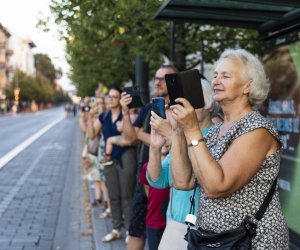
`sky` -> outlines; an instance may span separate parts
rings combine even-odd
[[[10,33],[15,34],[23,38],[30,38],[36,46],[33,50],[34,53],[41,53],[46,54],[50,57],[55,68],[61,68],[64,76],[57,81],[59,82],[65,90],[72,90],[74,87],[68,78],[69,66],[65,58],[64,45],[63,41],[60,42],[56,24],[52,24],[50,32],[44,32],[37,28],[36,25],[38,21],[38,17],[45,16],[50,16],[51,14],[49,7],[51,0],[0,0],[0,22],[4,27],[8,29]]]

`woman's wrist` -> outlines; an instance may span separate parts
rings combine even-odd
[[[203,136],[200,130],[200,129],[197,130],[185,131],[184,134],[186,138],[187,144],[189,144],[193,141],[191,140],[198,140],[203,139]]]
[[[127,108],[122,108],[122,115],[125,116],[129,116],[129,109]]]
[[[199,127],[200,126],[194,126],[189,128],[183,129],[183,134],[184,132],[185,136],[192,136],[200,133],[201,135],[201,131]]]
[[[172,129],[172,135],[179,136],[184,135],[184,133],[182,129],[182,128],[179,127],[175,129]]]
[[[162,146],[158,145],[160,146],[156,145],[151,145],[150,143],[150,148],[152,152],[156,153],[160,153],[162,148]]]

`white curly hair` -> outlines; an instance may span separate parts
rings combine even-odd
[[[217,63],[221,60],[227,58],[235,58],[240,59],[243,63],[245,67],[243,73],[246,80],[252,81],[252,83],[249,95],[249,100],[251,105],[254,106],[262,103],[267,97],[270,90],[270,83],[266,75],[264,67],[261,61],[255,56],[249,52],[243,49],[226,49],[221,55],[217,62]]]

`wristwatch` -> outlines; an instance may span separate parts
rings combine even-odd
[[[205,142],[205,139],[203,138],[199,139],[195,139],[191,140],[191,144],[188,144],[188,148],[189,147],[195,146],[193,147],[199,146],[197,145],[201,142]]]

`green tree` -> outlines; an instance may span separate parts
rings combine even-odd
[[[39,53],[34,55],[35,67],[38,73],[43,75],[51,84],[54,84],[54,81],[59,78],[61,77],[62,73],[60,69],[56,69],[51,60],[47,54],[43,54]]]
[[[20,101],[30,102],[34,100],[38,103],[49,103],[54,102],[55,92],[54,87],[49,84],[47,79],[42,75],[38,73],[36,76],[30,76],[21,71],[15,71],[13,81],[12,79],[11,88],[6,90],[6,93],[9,99],[14,100],[13,91],[15,87],[20,87]]]
[[[163,56],[168,57],[169,53],[169,22],[153,20],[153,16],[162,3],[161,0],[66,0],[52,0],[50,7],[56,23],[60,26],[61,37],[66,41],[68,60],[71,66],[71,72],[70,77],[77,87],[78,92],[81,96],[93,94],[99,80],[108,86],[116,85],[120,86],[127,81],[134,81],[134,64],[136,56],[143,56],[148,63],[152,72],[163,62]],[[202,61],[213,62],[225,47],[243,47],[256,51],[256,43],[257,33],[253,31],[212,26],[183,23],[176,23],[175,28],[176,33],[175,38],[175,64],[182,70],[194,67]],[[47,20],[40,20],[39,25],[47,29]],[[251,43],[245,41],[251,39]]]

